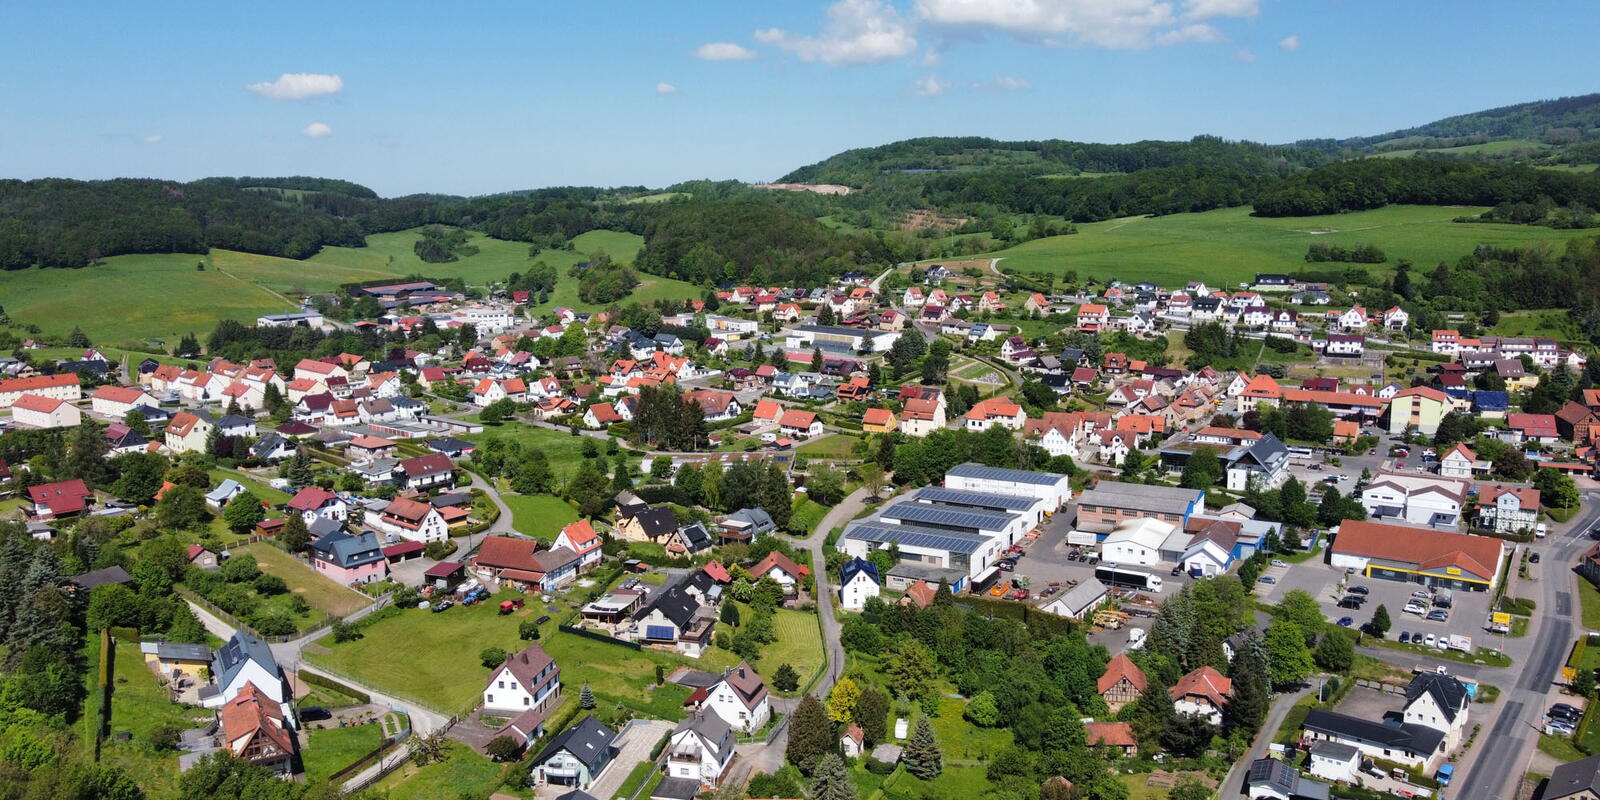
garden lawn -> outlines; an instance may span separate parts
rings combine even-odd
[[[1581,580],[1577,582],[1579,586],[1580,603],[1583,626],[1588,630],[1600,630],[1600,590],[1586,580]]]
[[[111,707],[110,731],[114,734],[127,730],[132,737],[128,742],[109,737],[102,745],[101,764],[121,768],[141,786],[150,798],[174,796],[177,778],[177,753],[156,751],[148,742],[149,733],[162,725],[171,725],[181,730],[196,726],[214,717],[212,712],[171,703],[154,674],[145,666],[137,643],[112,640],[115,647],[114,684]],[[88,703],[96,702],[95,682],[97,673],[98,637],[90,636],[87,650],[91,659],[86,681],[90,689]],[[84,745],[92,750],[92,740],[84,739]]]
[[[568,692],[577,693],[586,680],[602,704],[621,703],[634,710],[662,719],[675,720],[683,716],[682,705],[691,690],[671,683],[654,686],[656,665],[661,665],[668,674],[677,666],[684,665],[712,671],[736,663],[732,654],[712,648],[699,659],[689,659],[658,651],[637,650],[566,633],[557,632],[543,636],[541,643],[552,657],[567,670],[562,677]]]
[[[858,437],[846,434],[833,433],[810,440],[796,448],[796,453],[812,458],[822,458],[826,459],[850,457],[853,453],[856,443],[860,441]]]
[[[762,675],[770,678],[781,664],[789,664],[799,677],[801,689],[807,687],[815,675],[820,674],[824,664],[825,656],[817,617],[813,614],[791,609],[778,609],[774,614],[775,641],[763,649],[755,666]]]
[[[790,523],[790,529],[799,531],[803,534],[808,534],[822,521],[829,509],[803,496],[795,498],[792,508]]]
[[[321,781],[338,772],[379,747],[383,743],[382,725],[375,722],[369,724],[311,730],[303,734],[301,754],[306,779],[311,782]]]
[[[500,497],[513,513],[513,524],[516,530],[545,542],[551,542],[562,528],[579,518],[577,511],[566,501],[552,495],[523,495],[503,492]]]
[[[288,493],[272,487],[252,476],[242,472],[221,468],[216,468],[208,471],[213,482],[218,483],[225,479],[231,479],[239,483],[256,495],[258,499],[273,506],[279,506],[288,502],[291,497]]]
[[[443,713],[460,714],[477,702],[489,670],[482,665],[478,654],[487,647],[497,646],[512,654],[525,644],[518,639],[518,624],[533,608],[508,616],[499,616],[498,602],[521,595],[505,590],[489,600],[470,606],[458,605],[440,613],[411,609],[399,610],[361,629],[363,637],[352,642],[334,643],[331,634],[318,640],[305,654],[308,662],[359,677],[381,691],[394,693],[402,699],[418,701]]]
[[[974,258],[1002,257],[1001,267],[1026,271],[1076,272],[1080,282],[1092,276],[1100,280],[1149,280],[1170,288],[1194,279],[1225,287],[1253,279],[1255,272],[1291,272],[1312,269],[1343,269],[1345,264],[1309,264],[1303,259],[1311,242],[1342,245],[1373,244],[1386,252],[1388,265],[1363,265],[1377,273],[1387,273],[1398,259],[1407,258],[1418,264],[1453,263],[1481,243],[1517,248],[1540,242],[1561,242],[1577,236],[1592,236],[1594,231],[1559,231],[1543,227],[1488,223],[1453,223],[1452,218],[1482,213],[1482,207],[1391,206],[1379,209],[1327,216],[1284,218],[1253,217],[1249,207],[1151,217],[1133,217],[1079,225],[1077,234],[1040,239]]]
[[[565,476],[575,472],[581,460],[583,442],[589,437],[573,436],[567,431],[550,429],[513,421],[500,424],[486,426],[483,433],[466,435],[461,437],[480,446],[487,440],[494,438],[520,442],[524,449],[535,448],[543,450],[554,473]],[[603,442],[596,441],[604,458],[605,446]],[[609,459],[606,466],[609,473]]]
[[[367,596],[346,587],[318,573],[289,554],[266,542],[257,542],[240,548],[240,552],[252,554],[264,571],[282,578],[288,585],[291,593],[304,597],[312,607],[324,613],[340,616],[348,615],[367,605],[370,600]]]
[[[439,798],[487,798],[499,782],[502,767],[464,745],[450,740],[447,745],[449,755],[446,760],[420,767],[410,763],[381,780],[375,787],[379,793],[391,800],[435,800]]]
[[[1003,728],[979,728],[962,717],[967,700],[945,695],[954,688],[946,684],[940,684],[939,715],[930,719],[946,762],[956,761],[987,760],[1000,752],[1012,743],[1011,731]],[[915,721],[911,720],[910,730],[915,731]]]

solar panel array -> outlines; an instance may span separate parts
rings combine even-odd
[[[1038,498],[1024,496],[1000,494],[938,487],[926,487],[916,491],[912,496],[913,500],[960,506],[968,506],[1000,511],[1028,511],[1040,502]]]
[[[985,480],[991,480],[1040,485],[1055,485],[1067,476],[1061,474],[990,467],[974,463],[965,463],[950,469],[946,474],[952,476]]]
[[[913,525],[862,523],[854,523],[843,534],[844,538],[870,542],[875,544],[894,543],[904,546],[969,554],[973,553],[989,541],[989,537],[973,534],[925,528]]]
[[[933,525],[972,529],[976,531],[1000,531],[1021,517],[1016,514],[917,502],[901,502],[886,508],[880,513],[879,517]]]

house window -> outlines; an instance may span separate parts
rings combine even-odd
[[[498,681],[498,688],[504,689],[505,688],[505,683],[502,679],[502,681]]]
[[[523,700],[525,706],[529,705],[531,700],[528,696],[524,695]]]
[[[491,694],[485,696],[486,703],[494,703],[494,696]]]

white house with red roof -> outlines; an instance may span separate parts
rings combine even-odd
[[[763,729],[771,717],[770,695],[764,681],[746,661],[726,671],[717,682],[696,690],[684,704],[713,712],[731,727],[748,734]]]
[[[794,437],[807,438],[821,435],[824,430],[823,424],[814,411],[798,409],[789,409],[784,411],[779,419],[779,428],[783,434]]]
[[[527,402],[528,389],[524,380],[520,378],[514,378],[502,380],[483,378],[474,387],[471,398],[474,405],[484,407],[507,398],[518,403]]]
[[[338,377],[348,379],[350,374],[343,366],[314,359],[306,358],[296,364],[292,378],[297,379],[307,379],[318,382],[325,383],[329,378]]]
[[[1077,319],[1077,328],[1082,331],[1097,331],[1108,323],[1110,316],[1108,308],[1102,304],[1086,303],[1078,306]]]
[[[1481,487],[1478,499],[1477,522],[1480,527],[1502,533],[1532,532],[1537,524],[1541,499],[1539,490],[1531,487],[1496,484]]]
[[[91,410],[95,413],[120,420],[137,407],[159,407],[159,401],[141,388],[108,385],[100,387],[91,395]]]
[[[979,402],[964,415],[966,429],[970,431],[982,431],[996,425],[1012,430],[1021,430],[1026,420],[1025,412],[1020,405],[1006,398],[990,398]]]
[[[27,493],[31,505],[30,514],[39,520],[48,520],[80,514],[93,502],[94,493],[81,478],[72,480],[38,485],[27,488]]]
[[[55,375],[44,375],[0,381],[0,408],[9,408],[24,394],[30,394],[73,402],[81,399],[82,394],[77,374],[70,372]]]
[[[1338,314],[1337,323],[1340,328],[1347,331],[1365,330],[1369,324],[1369,319],[1366,309],[1361,306],[1356,306]]]
[[[299,490],[286,504],[286,509],[292,512],[301,514],[303,520],[309,527],[316,519],[321,518],[336,522],[342,523],[349,519],[349,505],[331,491],[315,486],[308,486]]]
[[[595,532],[589,520],[580,519],[564,527],[552,543],[552,549],[566,547],[578,556],[577,569],[581,572],[589,570],[601,560],[603,543],[599,534]]]
[[[1382,312],[1381,318],[1383,327],[1390,330],[1403,330],[1409,322],[1409,313],[1397,305]]]
[[[38,429],[75,427],[81,424],[81,413],[77,406],[65,400],[28,393],[24,393],[11,406],[13,424],[17,426]]]

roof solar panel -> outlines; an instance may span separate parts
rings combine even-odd
[[[937,549],[970,554],[986,543],[989,538],[980,535],[923,528],[910,525],[855,523],[845,533],[843,538],[879,543],[897,543],[903,546]]]
[[[1061,474],[990,467],[974,463],[964,463],[947,471],[947,476],[952,476],[986,480],[992,480],[1041,485],[1054,485],[1067,476]]]
[[[1037,498],[939,487],[926,487],[919,490],[911,497],[916,500],[994,510],[1027,511],[1040,502]]]

